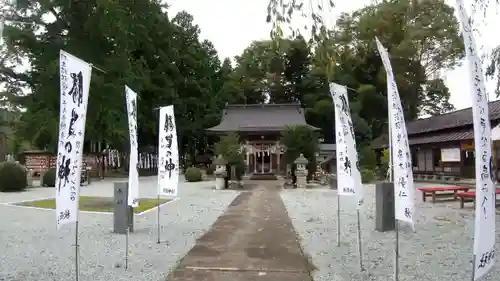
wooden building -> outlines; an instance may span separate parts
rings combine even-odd
[[[308,125],[305,119],[304,110],[297,104],[259,104],[255,105],[229,105],[223,110],[220,124],[206,130],[209,132],[222,135],[234,132],[238,133],[242,141],[242,147],[246,152],[245,161],[247,169],[247,174],[269,174],[284,173],[286,168],[283,158],[285,148],[280,142],[281,134],[288,126],[301,125],[309,126],[314,130],[318,130],[318,128]]]
[[[450,175],[468,178],[475,178],[474,134],[472,112],[471,108],[456,111],[428,118],[407,122],[407,129],[412,157],[413,171],[417,174],[427,174]],[[500,127],[496,128],[500,122],[500,100],[489,102],[489,111],[492,131],[500,130]],[[388,148],[388,138],[386,134],[372,141],[372,146],[376,149]],[[500,142],[494,140],[493,151],[494,158],[497,165],[500,164]]]

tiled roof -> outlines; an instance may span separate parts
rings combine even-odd
[[[473,139],[473,128],[472,107],[428,118],[407,122],[407,129],[410,145],[447,142],[451,141],[468,140]],[[489,114],[492,127],[500,122],[500,100],[489,102]],[[388,139],[387,134],[380,136],[372,141],[372,147],[377,148],[388,148]]]
[[[301,108],[299,104],[259,104],[255,105],[228,105],[222,114],[223,114],[220,124],[211,128],[207,129],[207,131],[218,132],[273,131],[280,131],[285,130],[287,126],[300,125],[305,125],[310,126],[313,130],[318,130],[318,128],[311,126],[306,123],[303,109]]]
[[[408,135],[418,134],[441,130],[446,129],[455,128],[474,124],[473,123],[472,116],[472,107],[448,113],[437,116],[417,120],[407,123],[407,129]],[[500,119],[500,100],[496,100],[489,103],[489,108],[490,120],[496,120]]]
[[[409,136],[409,141],[410,145],[424,144],[435,143],[440,143],[453,141],[466,140],[473,140],[474,136],[473,128],[470,128],[457,131],[452,131],[448,130],[444,131],[425,134],[414,136]],[[371,144],[373,148],[388,148],[388,139],[386,134],[380,137],[373,140]]]
[[[420,137],[410,138],[409,141],[410,145],[423,144],[434,143],[438,143],[454,141],[463,140],[471,140],[474,138],[474,134],[473,129],[468,130],[455,132],[440,133],[431,135],[424,135]]]

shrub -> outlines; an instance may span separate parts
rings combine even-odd
[[[206,174],[210,176],[214,174],[215,169],[215,165],[211,164],[209,164],[206,169]]]
[[[235,175],[236,179],[241,181],[245,172],[246,166],[244,160],[243,160],[234,164],[235,170]]]
[[[50,169],[46,171],[43,175],[42,180],[42,186],[47,187],[55,187],[56,175],[56,168],[50,168]]]
[[[373,170],[367,169],[362,168],[360,171],[362,182],[363,183],[369,183],[374,181],[375,179],[375,174]]]
[[[375,152],[370,146],[366,146],[360,149],[360,166],[363,168],[370,170],[374,170],[377,166],[377,157]]]
[[[390,156],[390,152],[388,149],[384,149],[380,157],[380,173],[384,179],[387,175],[387,172],[389,168]]]
[[[195,167],[190,167],[185,171],[185,175],[186,181],[191,182],[198,182],[202,180],[202,174],[200,169]]]
[[[0,192],[11,192],[22,191],[27,188],[27,176],[26,169],[21,165],[15,162],[8,161],[0,163]]]

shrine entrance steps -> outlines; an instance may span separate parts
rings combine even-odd
[[[210,230],[198,240],[196,244],[180,262],[176,269],[168,276],[167,281],[289,281],[312,281],[310,274],[314,267],[304,255],[299,245],[298,239],[279,193],[280,188],[275,184],[269,182],[259,186],[251,191],[242,192],[236,197],[227,210],[214,224]]]
[[[265,181],[272,180],[278,180],[278,177],[273,173],[261,173],[257,174],[254,174],[250,175],[250,180],[267,180]]]

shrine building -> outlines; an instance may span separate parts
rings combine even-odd
[[[406,124],[412,158],[413,171],[417,176],[422,175],[439,175],[452,176],[466,178],[475,178],[475,158],[473,121],[472,108],[467,108],[440,115],[408,122]],[[500,100],[489,102],[489,113],[492,131],[493,151],[493,159],[498,168],[500,164]],[[388,148],[388,137],[386,133],[372,141],[372,146],[376,149]]]
[[[245,161],[247,169],[246,173],[255,175],[274,174],[284,173],[286,170],[286,164],[283,158],[285,148],[280,142],[281,134],[288,126],[303,125],[308,126],[315,131],[320,130],[306,123],[304,111],[299,104],[236,104],[229,105],[223,110],[220,124],[206,130],[209,132],[218,135],[224,135],[232,132],[237,133],[242,141],[242,148],[246,150]]]

